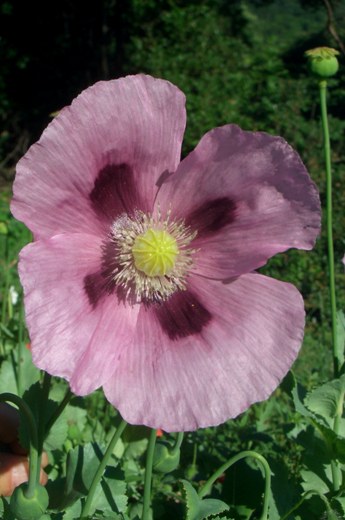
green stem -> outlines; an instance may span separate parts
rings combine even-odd
[[[339,435],[340,432],[341,420],[343,412],[345,392],[341,392],[339,400],[337,404],[336,416],[335,416],[333,425],[333,429],[336,435]],[[332,459],[331,464],[332,477],[334,490],[336,493],[340,489],[341,481],[341,471],[336,461]]]
[[[123,432],[127,425],[126,421],[122,420],[119,426],[116,430],[103,457],[103,458],[95,474],[90,487],[86,500],[81,513],[80,520],[88,517],[90,509],[95,492],[103,474],[107,464],[114,449]]]
[[[65,408],[66,407],[73,396],[73,393],[68,389],[63,399],[58,407],[47,422],[45,426],[45,436],[47,436],[50,430],[56,421],[60,416],[63,412]]]
[[[9,254],[8,239],[8,235],[5,236],[4,259],[4,283],[2,288],[3,290],[3,294],[1,314],[1,321],[5,326],[6,322],[7,299],[7,298],[9,286],[9,282],[10,278],[9,273],[10,268],[9,265]]]
[[[299,502],[292,507],[285,515],[280,518],[280,520],[287,520],[292,513],[294,512],[302,505],[304,501],[314,495],[317,495],[324,503],[326,507],[327,513],[332,512],[331,508],[328,501],[326,497],[315,490],[308,490],[302,497]]]
[[[264,471],[265,477],[265,482],[264,499],[263,508],[260,520],[267,520],[268,516],[268,511],[270,494],[271,482],[271,473],[269,465],[266,460],[263,456],[253,451],[247,450],[249,451],[244,451],[238,454],[225,463],[211,476],[200,490],[198,494],[200,498],[202,498],[209,493],[213,485],[220,476],[234,464],[240,460],[249,457],[256,459],[262,467]]]
[[[0,396],[0,402],[11,402],[17,406],[22,414],[26,417],[29,430],[30,445],[29,454],[29,477],[28,486],[24,495],[28,498],[32,498],[34,495],[35,489],[38,483],[37,476],[39,474],[37,468],[39,467],[38,454],[38,441],[37,428],[34,417],[31,410],[22,398],[10,393],[2,393]]]
[[[37,480],[39,481],[41,466],[41,460],[45,435],[45,418],[51,382],[51,375],[45,372],[42,386],[42,390],[40,394],[40,406],[39,410],[38,433],[38,465],[37,472],[38,470]]]
[[[329,273],[329,281],[331,308],[332,332],[333,361],[334,365],[334,374],[337,378],[341,369],[340,362],[340,357],[337,346],[337,319],[336,300],[335,281],[334,258],[333,233],[332,216],[332,182],[331,159],[331,152],[327,110],[327,80],[322,80],[319,85],[320,87],[320,98],[322,125],[324,141],[324,150],[326,173],[326,206],[327,228],[328,261]]]
[[[323,80],[319,82],[320,92],[320,98],[321,114],[324,143],[324,150],[326,173],[326,209],[327,231],[328,262],[329,274],[329,283],[331,310],[331,320],[332,340],[333,356],[334,376],[338,378],[341,368],[341,356],[338,351],[337,336],[337,316],[336,301],[335,280],[333,236],[332,187],[331,152],[329,129],[327,111],[327,81]],[[332,476],[334,491],[338,491],[340,487],[340,469],[336,461],[332,459],[331,464]],[[334,429],[339,422],[343,411],[338,408],[334,424]]]
[[[24,336],[23,332],[24,326],[24,307],[23,300],[21,297],[20,308],[19,318],[18,341],[18,346],[17,369],[17,389],[20,396],[23,394],[23,386],[22,367],[23,363],[22,362],[24,341]]]
[[[145,474],[144,491],[142,518],[141,520],[148,520],[149,516],[151,501],[152,472],[153,462],[153,458],[156,440],[156,430],[152,429],[150,434],[148,447],[147,451],[146,466]]]
[[[173,447],[170,453],[171,455],[172,456],[176,454],[179,450],[183,441],[184,435],[184,433],[183,432],[179,432],[177,435],[174,446]]]

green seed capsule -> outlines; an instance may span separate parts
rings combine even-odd
[[[15,489],[10,501],[10,508],[12,512],[17,520],[40,520],[48,507],[49,499],[47,491],[43,486],[39,485],[35,488],[34,496],[28,499],[25,494],[27,491],[27,483],[23,483]]]
[[[311,71],[320,77],[327,78],[335,75],[338,70],[339,66],[338,60],[336,56],[340,53],[336,50],[331,48],[325,47],[320,47],[313,49],[309,50],[305,53],[309,59]]]

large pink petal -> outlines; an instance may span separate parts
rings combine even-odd
[[[184,431],[216,425],[236,416],[248,408],[252,403],[266,399],[277,386],[297,356],[303,338],[304,320],[304,310],[302,297],[294,286],[252,272],[227,284],[217,281],[193,277],[184,296],[178,296],[176,309],[167,302],[165,311],[158,311],[153,307],[140,310],[134,343],[123,351],[113,376],[104,386],[105,394],[127,421],[136,424],[143,424],[169,431]]]
[[[32,146],[18,164],[12,206],[14,216],[25,223],[38,238],[66,232],[97,233],[119,214],[136,209],[151,210],[155,194],[155,184],[163,172],[175,170],[179,162],[181,146],[185,124],[185,97],[179,89],[168,82],[143,75],[136,75],[117,80],[98,83],[82,92],[73,102],[71,106],[63,109],[47,128],[38,142]]]
[[[281,138],[262,133],[245,132],[236,126],[228,125],[211,131],[204,136],[197,147],[180,165],[176,173],[170,176],[162,186],[156,200],[162,210],[172,207],[172,217],[183,218],[187,224],[199,232],[193,246],[199,250],[195,257],[193,272],[214,278],[228,278],[252,271],[265,263],[268,258],[291,247],[310,249],[313,245],[320,228],[320,205],[317,191],[297,153]]]
[[[126,307],[118,301],[116,294],[108,294],[98,300],[95,305],[85,288],[84,279],[100,270],[101,242],[93,236],[84,234],[74,235],[57,235],[50,239],[38,241],[25,247],[20,254],[19,272],[25,295],[26,318],[31,340],[33,360],[38,367],[53,375],[63,377],[70,381],[71,387],[76,394],[83,395],[91,392],[103,384],[114,372],[121,351],[130,340],[133,333],[137,314],[135,308]]]

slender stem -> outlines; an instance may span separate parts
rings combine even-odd
[[[337,316],[336,301],[335,280],[334,257],[333,232],[333,225],[332,220],[333,214],[332,209],[332,181],[331,158],[331,150],[327,111],[327,81],[323,80],[319,82],[320,92],[320,98],[321,114],[324,143],[324,150],[326,174],[326,203],[327,237],[328,257],[329,279],[329,283],[331,310],[331,321],[334,375],[338,377],[341,369],[340,362],[341,357],[338,351],[337,336]],[[336,461],[332,459],[331,466],[332,476],[334,491],[338,491],[340,487],[340,469]],[[342,415],[342,410],[338,406],[337,413],[334,424],[334,431],[338,424]]]
[[[37,477],[37,481],[39,481],[41,468],[41,460],[45,435],[45,418],[47,406],[51,382],[51,376],[45,371],[43,381],[42,390],[40,394],[40,403],[38,423],[38,467],[37,469],[38,473]]]
[[[34,417],[31,410],[22,398],[10,393],[2,393],[0,396],[0,402],[11,402],[17,406],[22,414],[26,417],[29,430],[30,443],[29,456],[29,477],[28,486],[24,495],[28,498],[32,498],[36,487],[38,483],[37,477],[38,473],[37,469],[38,467],[38,441],[37,428]]]
[[[279,519],[282,520],[287,520],[292,513],[296,511],[303,503],[304,501],[314,495],[317,495],[324,502],[327,512],[327,513],[332,512],[331,508],[328,501],[326,497],[319,492],[315,490],[310,490],[306,492],[305,492],[301,499],[285,514]]]
[[[23,339],[23,328],[24,328],[23,324],[24,320],[24,309],[23,300],[21,297],[19,316],[18,342],[18,346],[17,369],[17,389],[20,396],[23,394],[23,387],[22,368],[23,362],[22,364],[23,348],[24,344]]]
[[[331,151],[327,112],[327,80],[322,80],[319,85],[320,87],[320,98],[322,125],[324,141],[324,150],[326,173],[326,205],[327,227],[328,260],[329,274],[329,281],[331,308],[332,332],[333,361],[334,365],[334,374],[337,378],[341,369],[340,364],[340,358],[337,346],[337,321],[336,300],[335,281],[334,258],[333,232],[332,219],[332,182],[331,159]]]
[[[253,451],[244,451],[238,454],[225,463],[211,476],[200,490],[198,494],[200,498],[202,498],[211,491],[212,486],[221,475],[234,464],[240,460],[249,457],[251,457],[255,459],[259,462],[263,469],[265,474],[265,482],[264,499],[263,508],[260,520],[267,520],[268,516],[268,511],[270,494],[271,482],[271,473],[269,465],[266,460],[263,456]]]
[[[63,412],[65,408],[73,396],[73,393],[68,389],[63,399],[58,407],[47,422],[45,426],[45,436],[48,436],[47,435],[54,424]]]
[[[1,314],[1,321],[5,326],[6,320],[7,301],[7,297],[9,286],[9,253],[8,240],[8,236],[6,233],[5,237],[4,258],[4,277],[3,292],[3,296]]]
[[[148,447],[147,451],[146,466],[145,474],[144,491],[144,495],[142,516],[142,520],[148,520],[151,502],[151,497],[152,475],[153,459],[154,451],[156,440],[156,430],[152,429],[150,434]]]
[[[197,443],[194,443],[193,450],[193,455],[192,466],[196,467],[197,456],[198,448],[196,444]]]
[[[95,474],[93,479],[84,505],[81,513],[80,520],[86,518],[89,514],[90,509],[95,492],[103,474],[110,457],[115,447],[123,432],[127,425],[126,421],[122,420],[119,426],[116,430],[103,457],[103,458]]]
[[[333,425],[333,429],[336,434],[339,435],[342,415],[343,411],[344,403],[344,392],[342,392],[339,399]],[[334,491],[338,491],[340,489],[341,481],[341,470],[336,460],[331,460],[331,468],[333,485]]]
[[[174,446],[173,447],[170,453],[171,455],[172,456],[176,454],[180,448],[183,441],[184,435],[184,433],[183,432],[179,432],[177,435]]]

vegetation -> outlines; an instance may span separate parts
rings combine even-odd
[[[24,345],[30,342],[25,329],[20,287],[16,271],[19,250],[30,240],[30,233],[9,215],[10,185],[14,177],[15,163],[38,137],[55,112],[70,102],[79,91],[96,81],[142,72],[170,80],[186,93],[188,121],[183,151],[185,156],[208,129],[228,123],[235,123],[247,130],[258,130],[280,135],[298,150],[319,188],[323,204],[325,200],[325,182],[319,102],[318,81],[310,75],[303,52],[310,48],[327,45],[344,50],[345,2],[320,0],[107,0],[92,3],[68,0],[57,2],[4,0],[0,7],[0,20],[3,30],[0,40],[0,267],[1,271],[0,392],[11,391],[25,396],[29,403],[34,402],[37,386],[24,393],[32,382],[40,378]],[[309,409],[302,408],[301,382],[306,392],[326,381],[332,371],[330,311],[327,275],[327,248],[324,230],[313,252],[290,251],[273,259],[261,272],[294,283],[303,294],[307,313],[307,329],[302,352],[294,368],[299,384],[290,374],[271,399],[250,409],[239,418],[215,429],[202,430],[186,435],[182,447],[180,468],[155,480],[154,519],[180,519],[189,491],[178,483],[183,479],[192,480],[197,486],[230,457],[242,450],[256,450],[268,459],[273,472],[270,520],[278,519],[296,504],[304,491],[315,489],[322,495],[330,491],[330,469],[326,447],[315,433],[315,419],[317,394],[309,394]],[[99,391],[83,402],[75,397],[56,424],[44,447],[51,452],[49,472],[52,518],[67,520],[80,517],[80,500],[91,483],[88,474],[99,457],[98,449],[109,443],[116,414]],[[103,480],[112,491],[116,504],[110,504],[107,492],[99,495],[93,518],[125,518],[126,500],[131,505],[126,514],[132,519],[139,515],[148,432],[144,427],[138,432],[129,427],[113,454],[123,456],[121,464]],[[341,66],[338,75],[329,81],[329,104],[334,180],[334,245],[338,308],[345,309],[345,279],[342,258],[345,252],[345,216],[342,203],[345,197],[343,136],[345,131],[345,67]],[[215,518],[260,519],[262,477],[255,463],[242,461],[215,482],[212,496],[232,505],[231,511]],[[323,499],[315,495],[286,519],[318,519],[325,510]],[[56,403],[63,397],[66,387],[64,381],[55,381],[50,399]],[[345,501],[333,496],[333,509],[345,516]],[[327,418],[317,427],[329,444],[334,440],[326,429]],[[65,505],[59,501],[63,484],[69,486]],[[74,468],[67,484],[59,477],[66,474],[66,464]],[[12,518],[4,499],[0,512],[7,520]],[[345,449],[342,443],[336,456],[344,462]],[[76,466],[82,450],[85,466]],[[74,503],[65,515],[58,511]],[[113,505],[112,516],[103,516]]]

